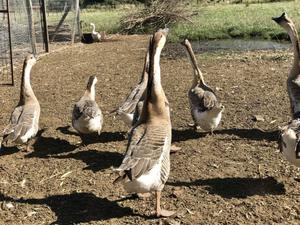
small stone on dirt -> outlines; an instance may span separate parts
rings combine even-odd
[[[266,120],[262,117],[264,116],[258,115],[253,115],[253,119],[254,121],[258,121],[262,122]]]
[[[175,187],[173,191],[172,195],[177,198],[180,198],[184,192],[184,189],[180,187]]]

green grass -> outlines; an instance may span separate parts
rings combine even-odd
[[[287,37],[286,32],[271,20],[271,17],[280,15],[284,10],[293,20],[300,32],[300,0],[294,0],[296,1],[269,3],[244,5],[246,4],[219,4],[204,6],[193,4],[192,11],[198,13],[190,19],[194,23],[182,22],[172,27],[171,28],[169,39],[174,42],[186,38],[193,40],[221,39],[232,38],[245,38],[281,39]],[[81,14],[81,19],[88,23],[92,22],[96,24],[97,30],[101,31],[104,30],[108,33],[114,33],[118,32],[120,18],[127,13],[132,11],[133,9],[122,7],[116,10],[83,10]],[[88,31],[89,27],[84,30]]]
[[[170,38],[173,42],[186,37],[192,40],[222,39],[231,38],[252,38],[275,39],[284,37],[285,31],[274,22],[271,19],[271,17],[280,15],[284,10],[292,18],[299,31],[300,29],[300,0],[296,0],[292,2],[267,3],[259,4],[251,4],[247,6],[242,4],[218,5],[194,8],[193,9],[199,14],[192,18],[192,23],[181,23],[173,27]]]
[[[119,28],[119,23],[120,19],[126,12],[126,10],[83,10],[81,13],[81,20],[82,20],[88,24],[92,22],[93,23],[95,24],[97,32],[98,31],[105,31],[108,33],[114,33],[118,32]],[[87,32],[87,31],[91,31],[91,27],[87,26],[83,30]]]

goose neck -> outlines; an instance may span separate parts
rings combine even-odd
[[[21,85],[20,102],[24,104],[29,98],[35,98],[34,93],[31,86],[30,81],[30,75],[32,67],[33,66],[26,63],[24,63],[23,70]]]
[[[298,67],[299,70],[300,66],[300,51],[299,38],[296,28],[294,26],[290,26],[292,27],[289,27],[288,32],[289,35],[293,46],[294,54],[294,67]]]
[[[85,96],[90,98],[91,100],[95,101],[95,84],[93,84],[89,87],[88,87],[85,93]]]
[[[94,34],[95,32],[95,25],[93,24],[91,24],[92,28],[93,28],[92,31]]]

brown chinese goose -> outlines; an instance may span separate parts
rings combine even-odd
[[[299,167],[300,167],[300,50],[299,39],[297,31],[295,26],[291,19],[284,13],[279,17],[271,18],[279,25],[286,30],[292,42],[294,52],[294,56],[293,65],[289,74],[287,81],[287,85],[288,93],[290,101],[291,111],[293,120],[289,124],[285,126],[281,129],[280,142],[279,146],[281,150],[289,162]]]
[[[88,82],[86,90],[84,94],[81,98],[74,106],[72,114],[72,125],[74,129],[78,131],[82,140],[82,143],[84,143],[84,138],[82,137],[86,134],[95,133],[97,132],[99,136],[102,128],[103,120],[103,116],[101,111],[98,105],[95,100],[95,86],[97,82],[97,80],[96,76],[90,76]]]
[[[160,204],[161,192],[168,178],[170,170],[170,157],[171,135],[171,125],[169,109],[169,105],[163,89],[161,85],[160,66],[160,55],[166,41],[167,30],[160,30],[153,35],[150,41],[149,50],[150,61],[149,64],[149,78],[147,83],[145,99],[140,117],[135,125],[131,130],[127,150],[121,165],[116,169],[120,175],[114,182],[120,181],[123,183],[125,190],[131,193],[143,193],[156,192],[156,216],[170,216],[175,213],[162,209]]]
[[[213,133],[213,131],[219,124],[221,120],[222,114],[224,108],[218,101],[216,96],[214,92],[205,82],[202,74],[197,64],[196,58],[192,49],[190,42],[186,38],[181,44],[186,48],[187,54],[192,66],[194,73],[194,77],[192,85],[188,93],[189,100],[190,104],[191,114],[194,121],[195,127],[198,125],[204,130]]]
[[[10,118],[9,125],[4,129],[3,134],[3,139],[2,143],[7,143],[9,140],[17,144],[22,144],[27,143],[26,151],[30,151],[31,143],[30,139],[36,136],[39,126],[40,109],[40,105],[34,93],[30,83],[30,76],[32,67],[36,64],[36,59],[34,55],[30,54],[24,60],[22,77],[19,103],[18,104],[12,113]]]
[[[112,113],[116,112],[116,113],[124,122],[126,124],[131,128],[138,119],[142,109],[145,96],[145,90],[148,82],[149,60],[149,52],[147,52],[144,63],[144,66],[140,82],[136,85],[136,86],[130,93],[122,104],[116,109],[111,112]]]

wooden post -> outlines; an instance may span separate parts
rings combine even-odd
[[[79,31],[78,28],[78,24],[79,26],[78,20],[80,20],[79,15],[80,17],[79,10],[80,10],[79,5],[79,0],[73,0],[73,5],[75,5],[75,15],[73,23],[72,32],[71,39],[71,41],[72,39],[71,44],[74,44],[75,40],[76,32],[76,30]]]
[[[32,1],[30,0],[26,0],[26,6],[28,18],[29,31],[30,33],[32,49],[33,54],[35,54],[37,53],[36,48],[36,39],[34,25],[33,12],[32,5]]]
[[[48,52],[50,51],[49,46],[49,37],[48,28],[46,12],[46,7],[45,0],[41,0],[41,5],[42,3],[41,7],[43,22],[43,33],[45,45],[45,51]]]
[[[57,27],[56,28],[54,33],[52,37],[51,36],[51,41],[55,41],[54,40],[56,36],[58,31],[63,23],[69,12],[71,8],[71,6],[67,6],[69,7],[66,7],[65,11]]]

